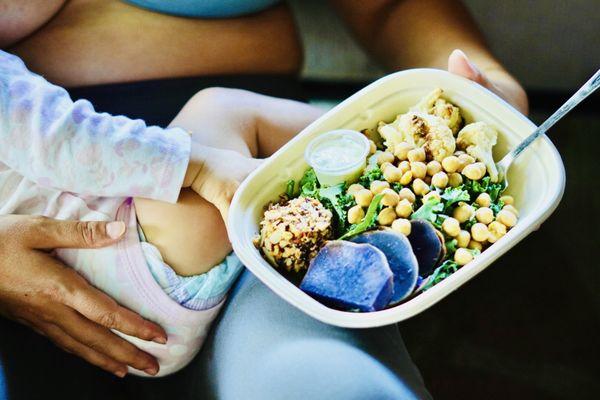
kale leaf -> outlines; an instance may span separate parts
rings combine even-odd
[[[437,220],[437,213],[442,212],[445,206],[440,202],[440,200],[434,197],[430,197],[426,202],[413,213],[410,217],[411,220],[422,219],[427,220],[435,224]]]
[[[383,174],[379,167],[376,166],[371,168],[367,168],[360,177],[358,182],[365,188],[369,188],[372,182],[378,180],[383,180]]]
[[[337,185],[329,187],[321,188],[318,191],[318,199],[323,203],[334,211],[336,215],[337,227],[339,232],[342,232],[346,230],[347,222],[347,212],[349,208],[353,206],[354,201],[353,197],[345,192],[346,188],[345,182]]]
[[[299,183],[300,194],[305,197],[317,198],[319,184],[314,169],[310,168],[305,171],[305,172]]]
[[[437,268],[434,271],[429,278],[427,282],[423,287],[422,290],[425,291],[429,289],[437,284],[457,271],[461,267],[457,263],[451,260],[446,260]]]
[[[470,202],[470,197],[469,192],[458,187],[457,188],[449,187],[442,193],[441,198],[446,201],[444,207],[444,212],[446,212],[456,203],[461,202]]]
[[[294,197],[295,197],[295,180],[288,180],[287,184],[286,185],[286,189],[285,193],[289,200],[290,199]]]

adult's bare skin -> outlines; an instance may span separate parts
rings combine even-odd
[[[158,373],[158,363],[154,358],[113,333],[112,329],[146,340],[152,340],[159,343],[166,343],[166,334],[161,327],[120,306],[112,299],[89,284],[82,276],[59,262],[48,253],[49,248],[98,248],[113,244],[121,237],[125,230],[123,222],[98,222],[58,221],[40,217],[7,215],[0,218],[0,311],[2,315],[27,325],[48,338],[61,348],[80,357],[93,364],[120,377],[126,376],[128,365],[152,374]]]
[[[0,46],[22,57],[31,69],[42,74],[54,83],[71,86],[188,76],[263,73],[297,73],[302,63],[302,49],[290,9],[285,3],[252,15],[226,19],[204,19],[182,18],[155,13],[126,4],[119,0],[2,0],[0,4]],[[363,46],[391,70],[419,67],[447,68],[452,72],[473,80],[496,92],[525,114],[528,109],[527,97],[521,86],[492,54],[465,6],[457,0],[328,0]],[[463,50],[472,62],[456,54],[448,60],[450,54],[457,48]]]

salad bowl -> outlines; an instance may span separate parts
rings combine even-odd
[[[466,121],[485,121],[499,131],[498,143],[494,148],[494,159],[498,160],[512,148],[536,129],[535,125],[502,99],[476,83],[444,71],[431,69],[412,69],[388,75],[374,82],[339,104],[310,125],[268,159],[244,181],[234,196],[229,214],[228,229],[234,251],[246,267],[274,292],[292,305],[322,322],[347,328],[367,328],[395,323],[411,317],[427,309],[473,278],[537,228],[548,218],[560,202],[565,186],[564,167],[557,150],[548,138],[544,136],[516,161],[509,174],[511,185],[505,194],[512,195],[520,212],[519,223],[505,235],[469,263],[441,282],[428,290],[417,294],[401,304],[376,312],[361,313],[342,311],[327,307],[302,291],[265,260],[253,243],[266,205],[277,200],[289,180],[299,180],[308,166],[304,157],[305,149],[311,140],[329,131],[340,129],[360,130],[376,126],[378,121],[390,121],[397,115],[406,111],[433,88],[438,87],[444,89],[444,97],[459,107]]]

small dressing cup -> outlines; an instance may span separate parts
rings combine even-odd
[[[343,129],[330,131],[320,135],[312,140],[308,145],[305,151],[304,156],[307,162],[315,171],[319,183],[323,186],[332,186],[345,182],[349,184],[356,181],[366,167],[366,160],[370,150],[370,145],[368,139],[361,133],[353,130]]]

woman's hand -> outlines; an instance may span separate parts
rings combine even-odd
[[[467,56],[463,51],[456,49],[450,55],[448,59],[448,71],[455,74],[459,75],[478,83],[497,94],[524,114],[528,114],[528,101],[526,93],[516,80],[503,69],[499,68],[495,68],[485,71],[481,71]]]
[[[126,374],[128,365],[153,375],[158,372],[158,363],[153,357],[113,333],[110,329],[115,329],[126,334],[145,340],[152,340],[159,343],[166,343],[166,334],[161,327],[120,306],[112,299],[92,286],[74,270],[63,265],[46,251],[56,248],[98,248],[113,244],[125,233],[125,225],[121,222],[109,222],[58,221],[40,217],[12,215],[0,216],[0,314],[29,326],[68,352],[72,353],[99,367],[122,377]]]

